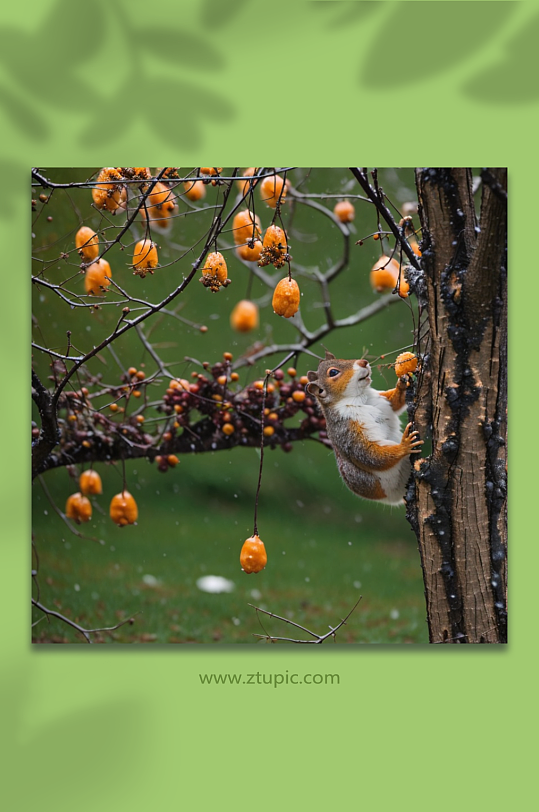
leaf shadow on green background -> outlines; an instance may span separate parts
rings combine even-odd
[[[358,2],[349,2],[349,0],[321,0],[318,2],[315,0],[310,0],[309,5],[310,10],[315,11],[328,11],[334,16],[324,24],[329,29],[336,29],[349,25],[355,21],[364,20],[380,9],[381,3],[374,0],[358,0]]]
[[[30,35],[14,27],[3,26],[0,30],[0,61],[9,77],[13,87],[34,97],[36,102],[59,110],[90,111],[97,101],[98,96],[89,83],[76,75],[76,69],[89,59],[94,57],[99,46],[99,38],[95,47],[89,48],[81,47],[80,37],[65,35],[66,26],[75,31],[80,30],[80,9],[68,0],[58,0],[40,28]],[[99,31],[104,27],[104,17],[99,0],[86,0],[85,12]],[[29,55],[39,53],[38,68]]]
[[[15,210],[13,203],[13,199],[22,194],[23,190],[20,185],[20,180],[29,169],[29,167],[24,167],[20,162],[8,159],[0,155],[0,172],[4,189],[10,189],[9,195],[6,194],[0,195],[0,217],[8,219],[14,218]]]
[[[507,2],[460,3],[443,2],[414,3],[394,3],[392,13],[379,29],[364,58],[360,74],[360,84],[380,89],[404,86],[409,87],[458,65],[484,46],[509,19],[518,4]],[[476,11],[479,4],[482,11],[480,19]]]
[[[201,87],[178,80],[154,79],[148,78],[145,83],[145,92],[150,95],[155,106],[155,113],[148,122],[156,136],[160,137],[172,146],[180,145],[185,148],[195,148],[202,139],[201,119],[208,118],[221,126],[222,122],[231,118],[233,109],[229,102],[217,94]],[[186,111],[181,127],[168,125],[160,113],[165,111],[170,104],[179,106]]]
[[[0,65],[4,70],[4,78],[0,83],[0,109],[12,128],[31,143],[51,138],[53,127],[48,124],[57,112],[67,116],[78,132],[76,139],[82,147],[100,146],[120,139],[137,120],[143,120],[159,141],[192,149],[202,142],[207,121],[213,117],[228,121],[233,115],[235,107],[220,94],[199,84],[196,76],[220,72],[226,67],[224,53],[216,44],[216,39],[176,25],[173,17],[168,27],[158,23],[147,24],[136,15],[128,4],[106,4],[106,0],[87,0],[84,9],[84,38],[79,5],[68,0],[56,0],[41,23],[31,34],[15,26],[0,27]],[[242,8],[242,2],[227,5],[229,16]],[[181,128],[177,126],[178,110],[186,111]],[[127,72],[126,78],[114,81],[117,70]],[[38,59],[28,57],[39,53]]]
[[[29,729],[24,736],[25,705],[28,700],[29,676],[14,669],[6,669],[0,682],[3,696],[12,698],[5,706],[3,728],[5,736],[21,754],[27,764],[29,781],[10,787],[12,776],[6,772],[3,783],[5,792],[22,807],[31,806],[23,801],[37,786],[46,787],[51,785],[51,776],[56,776],[57,783],[62,789],[55,798],[55,806],[58,812],[72,808],[78,793],[84,791],[85,803],[99,805],[105,793],[114,796],[123,792],[123,784],[117,776],[133,774],[144,768],[144,738],[151,735],[150,715],[133,696],[109,696],[105,700],[99,695],[102,685],[85,685],[81,691],[80,706],[69,711],[58,708],[59,712],[55,718]],[[88,764],[98,765],[99,775],[93,777],[85,772]]]
[[[539,84],[537,74],[537,44],[539,40],[539,13],[527,21],[509,41],[506,48],[505,58],[481,71],[470,78],[463,87],[464,94],[474,99],[491,103],[522,104],[539,99]]]
[[[200,4],[200,15],[201,23],[205,26],[223,26],[232,22],[239,14],[245,5],[249,4],[252,0],[203,0]]]
[[[14,94],[6,86],[0,86],[0,108],[4,108],[8,116],[22,132],[29,133],[32,137],[40,140],[45,138],[49,135],[50,129],[47,123],[43,117],[36,109]]]
[[[138,46],[151,52],[154,57],[172,65],[176,64],[192,70],[195,65],[197,70],[210,71],[222,68],[225,64],[225,60],[221,53],[214,47],[211,40],[200,35],[180,28],[165,29],[157,27],[145,26]],[[137,47],[137,40],[135,40],[134,46]]]

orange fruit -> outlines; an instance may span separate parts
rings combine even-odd
[[[258,264],[262,267],[271,263],[277,268],[283,267],[286,261],[288,250],[287,240],[285,232],[279,226],[271,225],[266,230],[263,240],[263,249]]]
[[[236,250],[238,257],[247,262],[254,262],[259,260],[263,246],[261,240],[257,239],[253,241],[252,248],[248,243],[238,246]]]
[[[138,508],[134,497],[128,491],[124,491],[115,495],[111,500],[109,512],[113,522],[119,526],[124,526],[129,524],[133,524],[137,521],[138,515]]]
[[[203,167],[205,168],[200,168],[200,173],[204,175],[216,176],[222,172],[222,168],[208,167]]]
[[[156,245],[150,240],[144,239],[136,243],[133,259],[133,263],[134,273],[139,275],[144,278],[147,270],[152,274],[154,269],[158,264],[158,255]]]
[[[247,180],[238,180],[237,183],[238,186],[242,195],[245,196],[249,190],[251,185],[251,181]],[[252,178],[255,173],[257,169],[253,167],[246,169],[243,173],[242,178]],[[253,186],[259,181],[253,181]]]
[[[286,277],[279,281],[274,291],[272,305],[275,313],[286,318],[290,318],[298,311],[300,299],[300,291],[297,282],[293,279]]]
[[[99,246],[97,234],[90,228],[86,226],[82,226],[78,231],[75,238],[75,243],[80,255],[84,260],[91,261],[96,259],[99,254]]]
[[[416,256],[421,257],[422,254],[417,241],[417,240],[413,238],[409,240],[409,244],[412,250]]]
[[[92,469],[89,469],[80,474],[79,481],[80,492],[85,495],[89,494],[94,495],[102,494],[102,483],[100,475]]]
[[[97,296],[104,296],[109,285],[112,277],[111,271],[109,263],[104,258],[89,265],[85,272],[84,283],[87,294]]]
[[[98,209],[106,209],[114,214],[119,208],[124,208],[127,200],[127,195],[125,187],[120,183],[122,176],[116,168],[108,167],[102,169],[99,174],[97,180],[96,185],[92,190],[92,195],[94,203]]]
[[[394,290],[398,280],[400,265],[394,258],[390,260],[386,255],[382,255],[372,267],[370,275],[370,280],[373,290],[377,292],[386,292]]]
[[[417,357],[411,352],[404,352],[398,356],[395,362],[395,371],[398,377],[407,374],[413,373],[417,370],[418,361]]]
[[[180,168],[174,167],[168,167],[164,169],[163,173],[160,178],[167,179],[178,179],[178,169]],[[156,168],[156,175],[158,175],[162,172],[163,168]]]
[[[161,209],[157,207],[151,206],[145,210],[144,207],[139,210],[143,221],[149,220],[150,224],[164,230],[168,230],[172,225],[173,220],[172,215],[175,211],[175,207],[171,209]]]
[[[233,226],[232,233],[234,241],[238,245],[260,237],[261,235],[261,225],[259,217],[249,210],[245,209],[237,213],[233,220]]]
[[[271,208],[275,208],[279,202],[284,203],[287,191],[288,181],[286,184],[283,178],[278,175],[276,175],[265,178],[261,183],[260,191],[262,200]]]
[[[255,303],[249,300],[242,300],[237,303],[232,311],[230,318],[230,322],[233,329],[239,332],[249,332],[258,327],[259,323],[259,308]]]
[[[355,216],[355,209],[352,203],[348,200],[344,200],[337,203],[333,209],[334,213],[342,223],[348,223],[354,220]]]
[[[92,515],[92,507],[90,502],[87,497],[84,496],[79,492],[70,495],[66,503],[65,514],[67,518],[72,518],[77,524],[89,521]]]
[[[280,250],[286,250],[287,246],[287,241],[285,232],[279,227],[271,224],[266,230],[264,235],[263,244],[265,248],[274,247]]]
[[[185,195],[189,200],[193,201],[197,201],[205,197],[206,192],[205,187],[203,182],[199,180],[192,180],[184,182]]]
[[[202,276],[200,280],[205,286],[210,288],[213,292],[217,292],[221,286],[226,286],[230,281],[227,277],[227,265],[225,260],[220,252],[214,252],[209,254],[202,269]]]
[[[403,269],[401,271],[398,292],[399,296],[404,299],[409,295],[410,288],[409,284],[404,275]]]
[[[264,544],[258,535],[254,535],[245,540],[240,553],[240,563],[243,570],[246,574],[257,573],[264,569],[267,563],[267,555]]]
[[[175,207],[175,195],[165,184],[159,181],[155,185],[151,193],[146,200],[146,205],[149,207],[154,207],[159,208],[161,212],[168,211],[172,211]]]

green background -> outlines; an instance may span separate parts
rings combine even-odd
[[[322,808],[352,803],[377,809],[397,805],[501,809],[531,788],[536,681],[535,602],[537,559],[534,500],[535,401],[533,247],[538,180],[536,153],[539,92],[534,65],[539,19],[535,3],[273,3],[270,8],[256,2],[147,4],[131,2],[78,4],[57,2],[11,4],[0,27],[0,106],[4,136],[0,151],[3,267],[2,352],[3,381],[2,556],[4,755],[10,808],[82,809],[185,805],[267,809],[299,804]],[[27,183],[29,165],[172,164],[178,155],[191,166],[216,155],[223,165],[266,163],[297,165],[509,165],[511,266],[519,283],[511,283],[511,513],[510,644],[502,648],[324,647],[320,649],[155,649],[64,647],[31,649],[29,641],[28,547],[30,508],[27,396],[29,300]],[[339,672],[339,687],[201,687],[199,672]]]

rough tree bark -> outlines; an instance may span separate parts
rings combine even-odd
[[[507,525],[506,517],[507,297],[506,248],[507,226],[506,169],[484,170],[479,221],[475,209],[470,169],[417,169],[416,174],[422,230],[423,300],[427,310],[429,331],[424,348],[425,360],[412,407],[417,427],[432,426],[432,453],[415,463],[412,483],[407,496],[408,516],[418,537],[423,571],[431,643],[507,643],[506,573]]]

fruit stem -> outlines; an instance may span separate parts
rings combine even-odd
[[[261,410],[261,430],[260,461],[258,481],[255,499],[254,522],[254,526],[253,535],[257,536],[258,534],[257,518],[258,506],[258,502],[261,485],[264,453],[264,414],[268,382],[270,375],[266,374],[264,381],[263,394]]]

